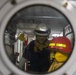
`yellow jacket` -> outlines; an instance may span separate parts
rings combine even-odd
[[[63,63],[58,63],[55,59],[54,61],[50,67],[49,66],[48,72],[51,72],[59,68]]]

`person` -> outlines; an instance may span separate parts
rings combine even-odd
[[[48,48],[50,42],[49,42],[48,38],[50,34],[51,31],[50,30],[48,26],[42,23],[42,24],[37,25],[34,31],[35,36],[36,34],[36,39],[30,42],[28,46],[26,47],[25,52],[24,52],[22,57],[20,61],[19,67],[22,69],[22,67],[25,63],[26,61],[27,63],[27,59],[29,61],[28,70],[27,72],[36,73],[46,73],[47,72],[49,67],[51,63],[50,58],[50,50]]]
[[[70,40],[67,38],[63,36],[61,37],[59,37],[52,39],[49,45],[50,50],[52,50],[51,57],[51,59],[54,59],[53,63],[51,65],[48,70],[48,72],[52,72],[56,70],[64,64],[67,60],[72,50],[72,46]]]

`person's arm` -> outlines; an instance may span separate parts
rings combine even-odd
[[[25,64],[25,62],[29,63],[30,62],[29,59],[30,55],[30,51],[32,44],[32,43],[31,41],[27,47],[26,47],[21,59],[19,64],[19,68],[23,69],[23,67]]]
[[[23,70],[23,68],[25,64],[25,61],[26,63],[28,58],[29,52],[29,48],[30,44],[26,47],[21,59],[20,60],[19,64],[19,68]]]
[[[23,68],[25,64],[26,60],[28,56],[28,45],[25,49],[25,50],[20,60],[19,64],[19,68],[23,70]]]

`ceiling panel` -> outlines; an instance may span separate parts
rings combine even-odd
[[[33,29],[34,30],[36,26],[34,25],[37,25],[41,23],[46,23],[44,24],[48,25],[51,30],[51,31],[62,32],[64,27],[68,25],[69,24],[71,24],[69,22],[63,13],[54,8],[48,6],[40,5],[33,5],[35,6],[30,6],[21,10],[15,14],[11,20],[10,21],[8,26],[11,25],[15,28],[17,27],[24,30],[25,29],[26,31],[26,29],[30,30],[31,27],[31,31]]]

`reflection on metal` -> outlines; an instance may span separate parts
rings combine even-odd
[[[44,19],[64,19],[64,17],[60,16],[55,17],[57,16],[25,16],[25,18],[30,19],[41,19],[39,18]]]

